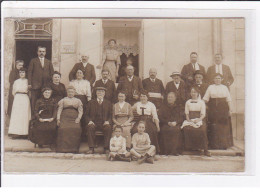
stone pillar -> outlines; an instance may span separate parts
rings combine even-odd
[[[53,25],[52,32],[52,63],[54,67],[54,70],[59,71],[60,71],[60,63],[61,59],[60,52],[61,34],[61,19],[53,19],[52,22],[52,27]]]
[[[213,56],[217,53],[221,53],[222,51],[221,38],[222,40],[221,33],[221,19],[212,19],[212,48],[213,54],[212,52]]]
[[[10,72],[14,66],[14,62],[15,42],[15,36],[14,31],[15,33],[14,24],[14,20],[12,19],[5,19],[4,22],[4,107],[5,113],[7,110],[8,99],[9,85],[9,76]]]

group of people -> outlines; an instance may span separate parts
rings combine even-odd
[[[234,81],[229,66],[222,64],[222,54],[215,54],[215,64],[209,67],[206,73],[204,67],[197,62],[198,53],[194,52],[190,53],[190,63],[184,66],[181,72],[173,72],[170,76],[173,80],[168,82],[165,89],[161,80],[157,78],[157,71],[153,67],[149,72],[149,78],[142,80],[134,74],[134,67],[128,64],[125,69],[126,75],[119,78],[119,82],[117,88],[114,81],[118,70],[118,57],[109,58],[103,61],[102,78],[96,81],[95,68],[88,62],[89,56],[84,54],[80,63],[75,64],[69,75],[70,84],[66,87],[60,82],[61,74],[53,69],[52,63],[45,58],[46,48],[38,47],[38,57],[31,60],[28,71],[24,68],[21,60],[16,61],[16,67],[10,74],[10,87],[8,113],[10,117],[9,134],[12,138],[29,137],[29,140],[40,147],[48,145],[60,152],[78,153],[81,141],[87,141],[89,146],[88,154],[95,153],[97,133],[102,133],[104,137],[104,150],[109,160],[115,160],[130,161],[135,158],[140,163],[146,162],[153,163],[155,154],[176,155],[182,154],[183,150],[203,150],[206,156],[210,156],[208,149],[227,149],[233,145],[231,118],[231,99],[229,87]]]

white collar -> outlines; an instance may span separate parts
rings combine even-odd
[[[107,83],[108,81],[108,79],[104,80],[103,78],[102,81],[103,83]]]
[[[149,79],[153,82],[157,81],[156,80],[156,78],[152,79],[152,78]]]
[[[180,83],[181,82],[177,83],[174,82],[175,85],[179,85]]]
[[[98,103],[99,101],[103,102],[104,99],[101,99],[97,98]]]
[[[222,66],[222,62],[221,64],[215,64],[216,66],[220,65],[218,66]]]
[[[133,79],[134,75],[131,76],[131,77],[127,75],[127,78],[131,80]]]

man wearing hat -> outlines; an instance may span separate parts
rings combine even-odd
[[[143,88],[148,92],[149,96],[149,101],[151,101],[155,105],[157,109],[159,109],[163,99],[164,93],[164,89],[165,91],[163,84],[161,80],[156,77],[157,75],[157,71],[155,68],[151,68],[149,71],[149,78],[144,79],[142,83],[143,83]]]
[[[112,131],[112,126],[111,128],[112,120],[112,106],[111,102],[110,102],[104,98],[106,90],[106,88],[102,87],[96,87],[95,90],[97,98],[91,100],[88,104],[86,110],[86,122],[87,134],[89,149],[88,154],[93,154],[94,152],[95,143],[96,131],[98,130],[103,132],[104,134],[104,152],[107,153],[109,152],[109,142],[111,137]]]
[[[76,73],[78,69],[83,69],[84,71],[84,79],[88,80],[92,86],[96,79],[95,69],[93,65],[89,63],[88,64],[89,56],[86,54],[82,54],[81,57],[81,61],[80,63],[76,63],[69,74],[69,79],[70,81],[76,79]]]
[[[109,70],[105,68],[106,69],[102,69],[101,74],[102,78],[101,79],[96,81],[94,86],[93,91],[95,91],[95,88],[99,87],[103,87],[106,88],[105,98],[104,96],[104,98],[108,100],[112,103],[115,102],[115,95],[116,91],[115,84],[112,80],[108,79],[109,75]],[[97,97],[95,93],[93,93],[93,99]]]
[[[174,72],[169,76],[174,80],[167,83],[166,87],[165,96],[166,94],[166,97],[169,92],[173,92],[175,93],[177,98],[176,103],[184,107],[187,98],[186,91],[186,86],[184,82],[184,81],[181,80],[181,74],[178,72]]]
[[[208,84],[204,82],[204,75],[205,75],[202,71],[199,70],[195,71],[194,76],[195,83],[191,86],[197,88],[200,92],[201,99],[203,98],[205,94],[208,87]],[[189,91],[190,93],[190,90]]]
[[[190,88],[194,83],[195,82],[194,77],[193,75],[195,71],[200,70],[204,75],[206,74],[205,67],[199,64],[198,64],[197,60],[198,58],[198,54],[195,52],[191,52],[190,57],[190,63],[186,65],[184,65],[181,72],[183,80],[184,80],[187,87]]]

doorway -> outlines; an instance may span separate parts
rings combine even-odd
[[[27,40],[16,40],[16,51],[15,60],[23,60],[24,62],[24,67],[28,69],[29,65],[31,59],[37,57],[37,50],[38,46],[41,46],[46,47],[46,55],[45,57],[50,60],[51,60],[52,54],[52,41],[50,40],[31,40],[25,39]]]

